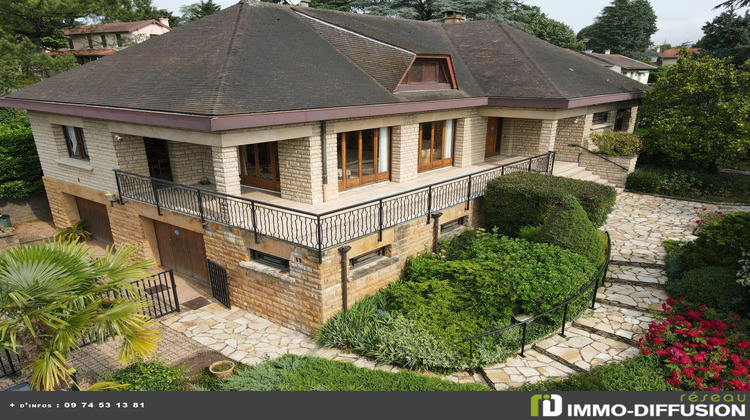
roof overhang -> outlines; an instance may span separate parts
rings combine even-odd
[[[560,109],[569,109],[609,103],[640,99],[644,92],[629,92],[615,94],[569,99],[502,98],[494,97],[467,98],[446,100],[399,103],[304,110],[296,110],[238,115],[216,116],[196,115],[77,104],[60,103],[8,98],[0,98],[0,107],[20,108],[35,111],[89,118],[212,132],[288,124],[292,124],[341,119],[436,111],[485,106]]]

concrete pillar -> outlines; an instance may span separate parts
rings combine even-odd
[[[232,195],[239,196],[241,193],[239,173],[239,151],[237,146],[227,147],[213,146],[211,149],[212,156],[213,170],[215,181],[217,191]]]
[[[316,136],[278,142],[280,170],[281,197],[287,199],[308,204],[317,204],[323,202],[322,163],[322,152],[320,136]]]
[[[392,127],[392,141],[391,178],[393,182],[403,182],[417,178],[418,172],[419,125],[413,117],[408,117],[404,125]]]

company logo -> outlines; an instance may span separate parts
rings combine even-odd
[[[563,412],[562,397],[558,395],[544,394],[536,394],[531,396],[531,417],[540,417],[539,408],[541,404],[541,417],[553,417],[560,416]]]

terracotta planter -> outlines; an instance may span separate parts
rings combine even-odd
[[[223,379],[231,375],[235,367],[235,363],[231,361],[220,361],[214,363],[209,366],[209,371],[219,379]],[[228,365],[229,367],[223,370],[219,371],[215,368],[222,366],[223,365]]]

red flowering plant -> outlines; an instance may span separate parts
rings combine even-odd
[[[691,307],[685,304],[681,297],[678,301],[670,297],[662,307],[669,314],[665,321],[651,323],[648,333],[640,339],[641,352],[646,355],[653,354],[661,359],[669,372],[665,380],[672,386],[688,390],[729,391],[750,391],[750,342],[738,324],[740,320],[739,315],[732,315],[725,319],[707,314],[705,305]]]
[[[724,212],[719,210],[715,210],[711,211],[706,207],[693,207],[693,209],[697,218],[695,221],[696,226],[693,230],[694,235],[698,233],[702,229],[709,225],[713,224],[721,220],[724,216]]]

